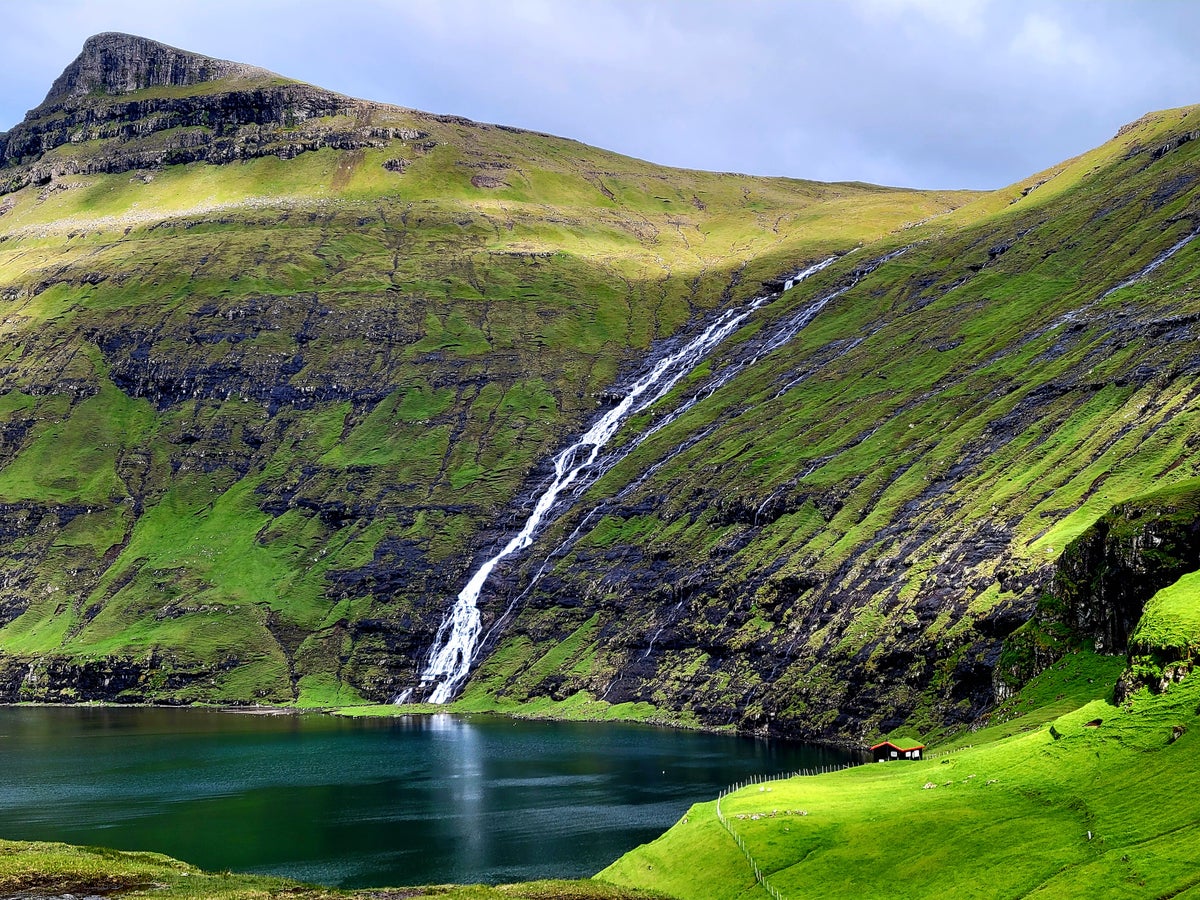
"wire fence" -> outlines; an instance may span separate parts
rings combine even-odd
[[[825,774],[854,767],[862,763],[852,762],[841,765],[830,765],[796,770],[792,772],[775,775],[758,775],[731,785],[719,793],[716,803],[716,815],[723,828],[733,839],[750,865],[756,881],[775,900],[785,900],[784,896],[768,879],[749,850],[743,837],[737,833],[721,809],[721,801],[729,795],[748,787],[798,777]]]

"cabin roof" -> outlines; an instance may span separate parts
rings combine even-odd
[[[891,747],[902,752],[923,749],[925,749],[925,745],[921,744],[905,742],[905,745],[897,744],[891,741],[885,741],[868,748],[873,751],[883,747]]]

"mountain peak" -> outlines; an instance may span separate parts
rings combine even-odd
[[[261,76],[269,74],[263,69],[187,51],[138,36],[116,32],[107,32],[88,37],[79,56],[68,66],[54,83],[43,104],[99,93],[106,94],[121,94],[158,86],[189,86],[231,77]]]

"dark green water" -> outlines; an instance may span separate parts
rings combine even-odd
[[[357,721],[317,715],[267,717],[193,710],[135,709],[0,708],[0,838],[46,840],[163,852],[206,868],[275,874],[348,887],[590,876],[630,848],[657,837],[694,802],[709,799],[724,785],[757,774],[844,762],[837,752],[795,744],[614,724],[523,722],[496,717],[426,717]]]

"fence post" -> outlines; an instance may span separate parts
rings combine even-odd
[[[719,822],[735,842],[749,863],[757,884],[761,884],[768,896],[778,900],[784,900],[782,895],[767,879],[750,852],[742,835],[738,834],[729,822],[721,809],[721,799],[745,786],[764,783],[789,777],[784,774],[771,775],[762,773],[754,775],[742,782],[734,783],[718,793],[715,808],[715,812]],[[801,774],[803,770],[796,770],[791,778]]]

